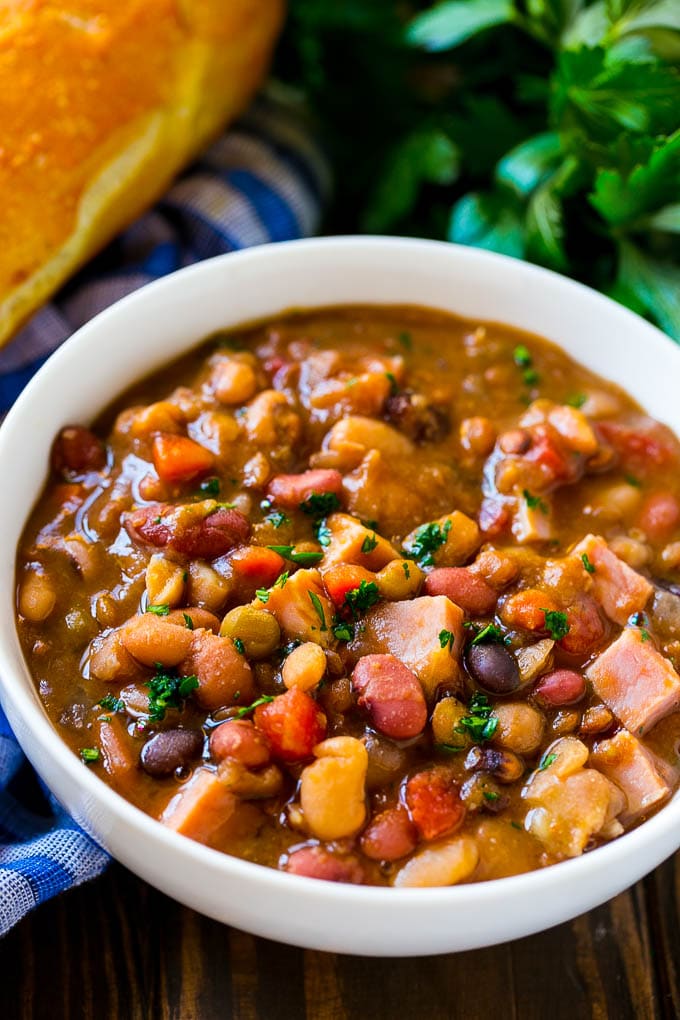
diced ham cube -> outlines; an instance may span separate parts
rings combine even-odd
[[[439,684],[456,679],[458,672],[458,661],[463,645],[463,611],[444,595],[419,597],[408,601],[382,604],[366,613],[364,630],[352,646],[352,650],[360,655],[391,653],[414,672],[422,684],[426,697],[431,697]],[[440,637],[444,631],[453,635],[453,643]]]
[[[554,537],[552,515],[547,498],[542,497],[537,505],[530,506],[526,497],[519,497],[517,506],[512,525],[513,534],[518,542],[522,544],[533,542],[549,541]]]
[[[277,621],[287,637],[305,642],[311,641],[324,647],[328,646],[332,637],[331,626],[335,615],[333,607],[322,586],[319,572],[315,569],[300,569],[288,578],[283,586],[273,586],[270,590],[265,604],[257,597],[253,604],[257,608],[265,608],[276,617]]]
[[[237,798],[227,784],[221,780],[218,773],[202,768],[196,771],[192,777],[170,801],[160,819],[166,826],[184,835],[202,842],[207,843],[224,824],[232,818],[238,804]]]
[[[620,626],[624,626],[631,615],[643,610],[653,591],[653,587],[648,580],[631,568],[613,552],[602,537],[589,534],[572,551],[572,555],[581,559],[585,554],[595,570],[589,574],[592,581],[592,590],[608,617]]]
[[[636,628],[630,628],[623,631],[619,637],[593,661],[585,672],[597,694],[631,733],[638,735],[646,734],[661,718],[680,708],[680,678],[670,662],[655,649],[645,637],[645,632]]]
[[[638,739],[626,730],[621,730],[613,738],[599,741],[594,747],[590,757],[590,763],[623,790],[627,800],[626,810],[620,815],[620,821],[625,824],[634,823],[670,796],[672,788],[667,780],[672,780],[674,770],[644,747]]]
[[[323,564],[324,568],[339,564],[356,564],[374,571],[379,570],[389,562],[398,557],[398,553],[388,541],[373,530],[365,526],[356,518],[348,514],[334,513],[326,519],[326,526],[329,532],[330,542],[326,549]]]

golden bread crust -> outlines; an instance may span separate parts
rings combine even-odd
[[[0,0],[0,317],[0,344],[79,266],[162,192],[177,171],[248,101],[265,70],[283,17],[283,0],[9,0]]]

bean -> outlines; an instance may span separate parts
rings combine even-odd
[[[230,756],[249,768],[258,768],[268,763],[271,757],[268,743],[264,734],[254,726],[250,720],[236,720],[225,722],[211,731],[209,743],[210,751],[212,758],[219,762]]]
[[[231,592],[231,584],[206,563],[198,561],[192,561],[189,566],[188,574],[187,597],[189,602],[212,613],[218,613],[224,606]]]
[[[339,497],[342,493],[342,476],[338,471],[330,469],[318,469],[307,471],[300,474],[278,475],[272,479],[268,486],[267,493],[270,499],[280,506],[286,508],[296,508],[313,494],[324,494],[331,493]]]
[[[186,627],[190,630],[196,630],[203,629],[218,632],[220,627],[220,623],[219,618],[207,610],[192,606],[181,609],[173,610],[164,618],[166,622],[182,627]],[[190,627],[187,623],[187,617],[192,622]]]
[[[579,730],[579,735],[590,735],[600,733],[609,728],[614,721],[614,717],[611,711],[605,705],[601,704],[592,706],[584,712],[580,723]]]
[[[475,681],[483,690],[496,695],[504,695],[512,693],[520,686],[520,678],[519,669],[515,660],[507,648],[500,644],[480,644],[470,646],[466,653],[466,663],[468,670]]]
[[[312,846],[298,849],[289,855],[285,865],[285,870],[292,874],[329,881],[356,884],[362,884],[365,879],[364,869],[355,857],[340,857],[319,846]]]
[[[60,431],[53,445],[51,456],[52,469],[57,473],[95,471],[104,467],[106,462],[106,451],[101,441],[93,432],[81,426],[67,426]]]
[[[156,778],[170,775],[180,768],[186,767],[199,755],[203,745],[203,735],[199,730],[181,729],[177,728],[160,732],[147,741],[142,749],[140,758],[142,767],[146,773]]]
[[[50,579],[42,569],[34,567],[28,570],[21,583],[19,594],[19,612],[23,617],[31,622],[42,622],[50,615],[55,607],[57,599],[56,593]]]
[[[432,733],[435,745],[448,745],[449,747],[466,748],[470,745],[471,739],[466,730],[460,725],[463,718],[469,715],[469,711],[456,697],[444,697],[436,705],[433,712],[431,721]]]
[[[492,716],[498,720],[498,725],[493,737],[493,742],[518,754],[531,754],[537,750],[541,743],[545,726],[545,719],[542,713],[532,706],[522,702],[506,702],[495,707]]]
[[[394,886],[399,888],[414,887],[436,887],[453,885],[468,878],[476,868],[479,857],[476,842],[468,837],[456,837],[455,839],[422,850],[408,861],[397,874],[394,880]]]
[[[244,656],[240,654],[231,640],[202,630],[192,632],[176,627],[172,627],[168,629],[190,635],[191,648],[181,665],[182,672],[188,675],[196,675],[198,679],[198,687],[194,693],[195,699],[201,707],[209,711],[213,711],[235,702],[238,693],[238,704],[248,704],[256,694],[251,668]]]
[[[387,738],[377,733],[369,731],[364,738],[364,742],[368,755],[368,767],[366,781],[367,789],[374,789],[379,788],[390,782],[395,781],[406,766],[406,752]]]
[[[498,599],[498,593],[481,577],[476,575],[464,567],[435,568],[425,579],[423,591],[428,595],[444,595],[465,611],[473,615],[486,615],[492,611]]]
[[[521,777],[524,771],[523,761],[514,752],[507,750],[499,750],[492,748],[485,748],[475,745],[470,750],[465,760],[465,768],[470,771],[477,772],[488,772],[494,775],[497,780],[502,783],[512,783]]]
[[[532,444],[531,434],[525,429],[517,428],[503,432],[499,438],[499,445],[501,450],[508,455],[521,455],[527,452],[530,448]]]
[[[306,642],[293,650],[285,660],[282,670],[282,677],[286,688],[297,687],[304,691],[310,691],[317,687],[326,673],[326,657],[322,648],[313,642]]]
[[[126,651],[135,659],[144,665],[151,667],[158,663],[165,667],[177,666],[188,655],[192,640],[192,632],[170,624],[154,614],[147,613],[131,618],[120,630],[120,639]]]
[[[475,416],[461,421],[459,431],[460,441],[463,449],[479,457],[485,457],[492,451],[496,438],[496,430],[492,421],[485,417]]]
[[[680,523],[680,505],[677,498],[671,493],[659,492],[648,497],[643,504],[638,523],[640,527],[651,540],[656,541],[667,540]]]
[[[184,597],[185,579],[185,570],[181,565],[170,560],[160,553],[151,555],[146,571],[146,589],[150,605],[168,605],[172,607],[180,605]]]
[[[384,566],[375,576],[375,581],[382,597],[394,601],[399,601],[416,595],[423,581],[424,573],[414,562],[401,559],[394,559]]]
[[[427,706],[420,683],[414,673],[392,654],[363,656],[358,662],[353,672],[352,681],[354,687],[360,694],[359,705],[367,708],[375,728],[392,739],[408,739],[416,736],[423,731],[427,722]]]
[[[116,630],[94,639],[90,645],[89,660],[89,672],[91,676],[106,683],[111,682],[124,682],[138,678],[143,669],[126,649],[122,642],[120,632]]]
[[[131,538],[139,543],[169,550],[191,558],[213,559],[222,555],[233,547],[246,541],[250,532],[250,524],[243,514],[236,510],[219,507],[214,500],[206,500],[197,503],[174,506],[160,503],[138,508],[123,515],[122,521]]]
[[[354,835],[363,826],[366,816],[365,793],[365,783],[368,760],[366,749],[361,741],[349,736],[329,738],[314,748],[317,760],[303,770],[300,782],[300,800],[306,824],[313,835],[322,840],[334,840]]]
[[[229,611],[224,618],[220,630],[220,634],[242,642],[246,656],[255,659],[263,659],[270,655],[279,645],[281,638],[280,626],[274,616],[265,610],[249,606],[239,606]]]
[[[213,374],[213,384],[215,388],[215,394],[220,402],[227,405],[240,404],[250,399],[257,390],[257,382],[254,370],[250,365],[241,362],[229,360],[225,360],[218,363]]]
[[[534,690],[534,694],[539,701],[550,707],[557,707],[574,704],[584,698],[586,687],[585,680],[581,674],[569,669],[559,669],[545,675],[540,679]]]
[[[382,812],[374,818],[361,836],[361,848],[366,857],[375,860],[394,861],[406,856],[414,850],[417,844],[417,831],[403,808],[395,808]]]

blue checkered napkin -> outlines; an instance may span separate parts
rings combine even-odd
[[[0,414],[4,414],[42,363],[71,333],[104,308],[149,281],[207,257],[265,242],[292,239],[314,233],[318,225],[321,204],[328,189],[327,168],[292,109],[269,97],[258,100],[246,117],[214,144],[169,191],[160,202],[97,257],[51,303],[42,309],[0,355]],[[107,864],[107,855],[71,820],[45,789],[41,792],[0,708],[0,935],[6,933],[24,914],[53,895],[100,874]]]

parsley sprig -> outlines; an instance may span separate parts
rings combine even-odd
[[[155,722],[164,720],[167,709],[182,709],[186,699],[199,685],[197,675],[181,676],[158,669],[157,674],[146,683],[149,688],[148,711],[149,719]]]
[[[457,732],[466,733],[474,742],[479,743],[489,740],[495,733],[498,726],[498,719],[491,716],[492,708],[486,695],[478,692],[473,695],[469,705],[469,714],[461,718],[456,728]]]

